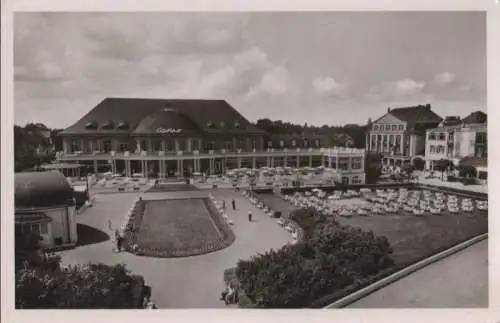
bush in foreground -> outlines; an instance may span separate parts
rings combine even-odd
[[[27,308],[61,308],[84,309],[93,308],[98,309],[127,308],[132,309],[138,307],[142,300],[141,295],[144,284],[142,277],[130,275],[124,265],[109,266],[102,264],[79,266],[70,266],[49,274],[40,272],[35,269],[23,269],[18,272],[16,279],[16,308],[20,309]]]
[[[248,261],[239,261],[236,270],[237,277],[246,294],[259,308],[295,308],[306,307],[314,301],[326,295],[334,293],[358,282],[366,277],[374,275],[395,264],[390,256],[392,251],[387,238],[375,236],[372,232],[366,232],[359,229],[345,226],[340,226],[333,222],[327,222],[315,216],[311,210],[298,210],[303,213],[295,217],[298,224],[309,213],[311,219],[316,219],[314,228],[304,228],[306,235],[306,241],[292,246],[288,246],[259,255]]]

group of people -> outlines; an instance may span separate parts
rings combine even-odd
[[[119,229],[115,229],[114,231],[116,248],[116,252],[120,252],[123,250],[125,239],[124,232],[120,231]],[[126,231],[130,233],[130,240],[129,238],[130,248],[135,252],[138,247],[135,243],[135,238],[136,228],[130,225],[126,227]],[[111,221],[108,221],[109,228],[112,232],[113,230],[111,226]]]
[[[224,301],[226,306],[227,305],[232,304],[236,304],[239,302],[238,295],[238,291],[237,287],[232,285],[233,284],[228,284],[225,290],[221,293],[221,297],[220,300]]]
[[[233,211],[237,210],[236,209],[236,204],[234,199],[233,198],[231,202]],[[252,222],[252,213],[249,209],[248,214],[248,221],[251,222]],[[222,202],[222,208],[225,213],[226,211],[226,203],[224,199]]]

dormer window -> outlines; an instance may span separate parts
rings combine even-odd
[[[88,122],[87,124],[86,122],[85,128],[88,129],[97,129],[97,123],[95,122]]]
[[[215,129],[216,127],[214,123],[210,121],[208,121],[207,124],[207,128],[211,129]]]
[[[237,129],[241,128],[241,125],[239,121],[237,119],[234,123],[234,128],[239,128]]]
[[[223,128],[225,127],[225,122],[223,121],[219,123],[220,127]]]
[[[111,121],[107,121],[102,125],[102,129],[113,129],[113,123]]]
[[[128,123],[123,121],[119,121],[117,124],[117,128],[120,129],[128,129],[129,127]]]

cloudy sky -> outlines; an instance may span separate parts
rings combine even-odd
[[[435,112],[441,115],[466,115],[475,110],[486,110],[486,30],[484,13],[458,12],[381,12],[375,13],[353,12],[311,13],[16,13],[14,19],[15,123],[20,124],[35,121],[44,123],[51,127],[66,127],[77,120],[106,97],[185,98],[225,99],[250,120],[266,117],[302,123],[338,125],[348,123],[365,123],[369,117],[376,119],[390,107],[431,103]]]

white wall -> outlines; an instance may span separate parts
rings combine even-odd
[[[459,138],[460,146],[459,144],[460,149],[458,153],[459,153],[459,157],[470,156],[474,155],[474,151],[475,135],[476,135],[475,131],[474,131],[463,129],[460,133],[460,140]]]

